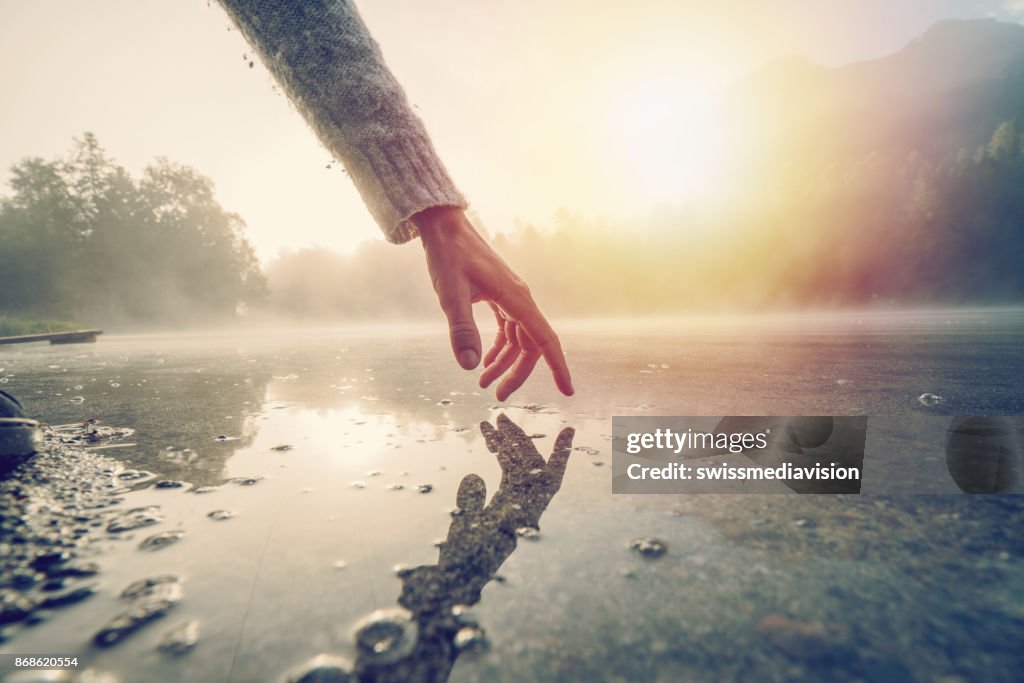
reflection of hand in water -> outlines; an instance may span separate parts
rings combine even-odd
[[[466,475],[460,484],[456,500],[457,504],[446,540],[440,546],[438,564],[421,566],[400,572],[403,585],[399,604],[411,611],[415,629],[406,628],[406,634],[415,633],[415,644],[397,660],[374,653],[372,638],[366,647],[358,646],[357,674],[361,681],[445,681],[459,652],[455,637],[467,624],[454,614],[452,608],[458,605],[472,605],[479,602],[481,591],[516,547],[516,530],[522,527],[539,528],[540,517],[561,485],[574,437],[573,428],[563,429],[557,438],[552,455],[546,462],[527,435],[507,417],[499,415],[496,428],[485,421],[481,427],[488,449],[497,456],[502,472],[498,490],[487,505],[485,483],[477,474]]]
[[[497,456],[503,474],[498,490],[486,506],[486,485],[477,474],[468,474],[460,484],[456,501],[457,506],[446,541],[442,542],[438,564],[418,567],[404,574],[401,604],[416,613],[429,612],[459,604],[469,605],[478,602],[481,590],[516,546],[516,530],[523,527],[539,528],[539,518],[560,487],[571,448],[574,430],[566,427],[558,436],[550,459],[546,463],[527,434],[506,416],[499,415],[496,428],[486,422],[480,425],[489,450]]]

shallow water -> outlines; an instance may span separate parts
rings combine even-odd
[[[903,315],[851,315],[591,323],[561,328],[578,395],[562,398],[539,373],[503,407],[453,364],[441,328],[347,329],[154,336],[103,336],[95,346],[0,346],[0,386],[22,398],[29,413],[55,426],[91,418],[135,432],[87,444],[99,451],[57,446],[6,483],[1,495],[16,501],[31,555],[37,538],[97,566],[92,576],[63,578],[57,594],[89,585],[94,592],[6,626],[1,652],[71,654],[122,681],[274,681],[321,652],[345,657],[369,679],[455,681],[1014,680],[1024,662],[1024,506],[1018,497],[971,497],[955,493],[925,496],[611,495],[611,415],[872,415],[871,446],[930,452],[915,424],[955,415],[1024,413],[1024,315],[1019,310]],[[93,636],[135,603],[120,593],[136,580],[166,574],[180,578],[181,595],[147,623],[109,647],[94,646]],[[916,463],[895,463],[864,475],[884,478],[894,491],[918,491],[942,460],[939,450]],[[157,648],[168,632],[185,633],[194,620],[198,643],[176,655]],[[110,521],[129,512],[154,523],[116,532]],[[8,588],[37,602],[48,593],[38,584]],[[641,538],[667,545],[663,555],[630,549]],[[575,430],[571,449],[555,440],[568,426]],[[922,404],[923,392],[943,396],[942,403]],[[8,562],[3,582],[12,585],[16,571]],[[92,480],[94,491],[78,491],[82,479]],[[78,499],[74,514],[61,507]]]

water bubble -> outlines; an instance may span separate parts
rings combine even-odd
[[[367,471],[366,476],[373,477],[379,476],[383,473],[382,472],[378,470]]]
[[[450,399],[445,398],[437,402],[437,405],[442,406],[448,406],[452,405],[453,401]]]
[[[922,404],[927,406],[940,404],[945,402],[944,397],[931,393],[925,392],[918,397],[918,401]]]
[[[456,633],[452,643],[459,652],[470,654],[485,652],[489,647],[490,643],[484,630],[477,626],[465,626]]]
[[[113,388],[118,388],[121,386],[120,383],[114,382],[112,382],[108,385]]]
[[[350,487],[357,489],[362,489],[366,487],[366,482],[359,480],[350,483]]]
[[[341,570],[346,568],[348,563],[342,560],[338,560],[333,563],[333,567],[338,570]]]
[[[204,485],[206,486],[200,486],[193,489],[192,492],[198,494],[204,494],[213,492],[218,490],[220,488],[217,486]]]
[[[216,521],[222,521],[227,520],[232,518],[236,515],[233,511],[225,509],[221,509],[219,510],[215,510],[208,513],[207,516],[209,518]]]
[[[254,485],[264,478],[261,476],[252,476],[250,477],[235,477],[228,480],[230,482],[242,486],[250,486]]]
[[[199,635],[199,622],[194,620],[176,625],[164,633],[157,646],[159,651],[169,656],[180,656],[186,654],[194,648],[198,641]]]
[[[139,545],[139,550],[153,551],[161,549],[178,542],[184,535],[184,530],[170,530],[153,535],[143,540]]]
[[[405,489],[404,485],[400,483],[391,483],[386,486],[387,489],[395,491]]]
[[[530,526],[524,526],[516,529],[516,535],[522,538],[530,540],[538,540],[540,536],[540,532],[539,528]]]
[[[283,444],[276,446],[272,447],[271,450],[281,452],[288,451],[294,448],[294,446],[290,444]]]
[[[411,654],[418,640],[418,629],[416,624],[404,610],[377,610],[359,622],[355,628],[356,647],[360,657],[370,665],[384,665],[393,663]]]
[[[185,486],[185,482],[177,480],[161,480],[154,483],[154,488],[159,489],[172,489],[181,488]]]
[[[631,541],[629,545],[630,549],[643,557],[651,559],[658,558],[664,555],[667,551],[667,543],[659,539],[651,537],[641,537]]]
[[[430,493],[433,489],[433,485],[429,484],[419,484],[416,488],[417,491],[422,494]]]
[[[80,404],[84,403],[85,399],[83,396],[75,396],[69,399],[72,404]]]

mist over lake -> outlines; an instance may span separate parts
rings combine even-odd
[[[61,590],[90,585],[95,594],[72,605],[38,611],[40,623],[5,627],[6,648],[79,653],[90,665],[126,680],[274,680],[323,651],[366,662],[354,633],[367,622],[414,640],[416,647],[399,644],[389,671],[451,670],[451,680],[582,680],[612,669],[628,681],[671,673],[698,681],[743,680],[751,670],[781,678],[827,674],[835,680],[861,680],[883,670],[929,680],[951,671],[1009,681],[1020,662],[1019,558],[1024,549],[1017,499],[964,497],[949,481],[949,495],[836,497],[757,495],[648,496],[611,494],[611,415],[871,414],[872,437],[897,448],[918,448],[913,439],[934,438],[934,460],[942,458],[943,437],[913,435],[913,420],[960,414],[1019,414],[1023,380],[1021,345],[1024,317],[1018,309],[838,315],[667,319],[567,324],[564,343],[580,379],[571,402],[537,379],[502,406],[449,363],[432,327],[352,327],[315,330],[108,336],[96,345],[0,347],[3,387],[20,393],[29,412],[57,425],[92,419],[129,432],[52,454],[3,488],[4,503],[25,511],[22,533],[31,549],[49,537],[46,527],[102,520],[68,545],[74,564],[97,563],[94,576],[65,580]],[[94,645],[94,636],[126,606],[120,593],[136,580],[165,575],[176,577],[184,594],[168,611],[107,648]],[[46,476],[62,469],[114,482],[108,507],[64,510],[60,498],[45,510],[32,505],[57,488]],[[507,538],[482,501],[533,511],[532,525]],[[568,426],[576,430],[562,467],[538,488],[522,488],[515,477],[551,471],[557,435]],[[197,621],[198,642],[188,656],[163,655],[156,646],[175,627]],[[468,605],[464,623],[443,624],[426,605]],[[487,488],[478,509],[460,483],[476,474]],[[668,547],[662,556],[645,557],[629,546],[649,537]],[[903,477],[909,490],[923,463],[906,463],[901,471],[864,474]],[[925,391],[945,397],[942,405],[926,406],[917,399]],[[488,451],[496,433],[516,455]],[[5,560],[5,583],[20,570],[14,555]],[[456,633],[474,644],[463,651],[453,645]],[[145,540],[171,536],[165,547]]]

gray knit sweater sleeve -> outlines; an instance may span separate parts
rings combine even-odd
[[[434,206],[466,206],[466,202],[450,178],[433,147],[420,119],[414,114],[400,85],[385,65],[379,47],[370,35],[351,0],[220,0],[223,6],[325,145],[346,167],[363,199],[390,242],[400,243],[412,239],[418,232],[409,218],[415,213]]]

